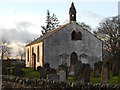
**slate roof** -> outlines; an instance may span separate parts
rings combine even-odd
[[[51,30],[41,37],[40,37],[28,44],[25,46],[28,46],[41,42],[45,39],[52,35],[63,28],[70,24],[71,23],[66,23],[68,24],[65,24],[57,28]],[[82,27],[84,31],[85,30],[89,32],[87,33],[89,33],[95,37],[99,40],[103,42],[103,41],[89,31],[85,29]],[[76,23],[77,24],[79,25],[80,24]],[[81,26],[82,25],[80,25],[80,26]]]
[[[40,37],[28,44],[25,46],[29,46],[40,42],[52,35],[58,31],[62,28],[63,28],[70,24],[71,23],[66,23],[68,24],[65,24],[57,28],[51,30],[45,34],[41,37]]]

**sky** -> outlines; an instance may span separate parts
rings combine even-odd
[[[62,25],[68,22],[69,20],[69,9],[71,5],[71,4],[73,1],[77,12],[77,22],[84,22],[92,27],[93,31],[94,30],[99,26],[99,22],[108,17],[112,17],[118,15],[118,0],[0,0],[0,30],[1,36],[6,38],[12,42],[19,42],[24,43],[32,40],[40,36],[41,32],[41,26],[43,26],[45,25],[46,15],[46,11],[49,10],[51,14],[51,16],[54,12],[60,22],[60,25]]]

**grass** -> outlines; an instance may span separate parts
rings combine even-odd
[[[38,78],[38,71],[34,71],[33,68],[23,68],[23,75],[24,77],[33,78]],[[112,72],[110,72],[110,75],[109,84],[120,84],[120,75],[115,77],[112,77]],[[95,77],[97,78],[93,77],[93,72],[91,72],[90,81],[91,83],[95,84],[96,83],[100,83],[100,77]],[[68,77],[66,81],[69,82],[75,82],[74,77]]]
[[[74,77],[68,77],[66,81],[69,82],[75,82]]]
[[[100,83],[100,77],[94,77],[93,72],[91,72],[90,77],[90,82],[94,84],[96,83]]]
[[[115,77],[112,77],[112,72],[110,70],[110,79],[108,80],[109,84],[120,84],[120,75]],[[95,77],[97,78],[93,77],[93,72],[91,72],[90,82],[94,84],[96,83],[100,83],[100,77]]]
[[[22,69],[23,71],[23,76],[29,78],[38,78],[38,71],[34,71],[33,68],[29,68],[27,67]]]

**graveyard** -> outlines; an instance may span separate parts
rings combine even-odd
[[[57,70],[50,68],[49,64],[47,63],[43,66],[45,67],[38,67],[37,70],[33,70],[35,69],[30,67],[25,67],[24,65],[19,63],[20,64],[15,65],[8,63],[6,66],[3,61],[3,65],[4,65],[2,69],[3,77],[2,75],[3,84],[3,88],[5,88],[9,85],[12,88],[21,88],[19,87],[28,88],[35,88],[33,87],[40,88],[46,88],[46,84],[48,86],[47,88],[66,88],[79,88],[84,87],[85,89],[85,84],[87,88],[86,90],[88,90],[88,86],[90,90],[92,90],[94,88],[99,86],[99,88],[115,88],[112,90],[116,90],[116,88],[118,88],[117,90],[119,90],[120,88],[120,71],[119,69],[118,73],[113,70],[109,70],[108,78],[106,79],[109,81],[105,82],[103,79],[104,82],[102,82],[102,73],[101,75],[102,70],[102,68],[101,68],[101,72],[99,72],[96,69],[100,68],[97,63],[101,63],[102,62],[98,62],[94,64],[94,67],[96,67],[92,70],[90,69],[88,64],[86,65],[87,69],[85,69],[84,70],[84,72],[80,72],[80,68],[82,67],[78,67],[81,65],[79,65],[76,67],[74,75],[69,75],[68,71],[66,72],[64,71],[68,68],[65,66],[59,66],[59,68]],[[77,63],[83,65],[84,65],[79,62]],[[37,84],[38,81],[41,84]],[[15,87],[13,86],[11,85],[15,85]],[[19,68],[15,67],[18,66]],[[88,71],[86,72],[85,70],[86,70]],[[84,89],[80,89],[83,90],[85,90]],[[114,69],[114,64],[113,67]],[[78,72],[77,70],[78,68]],[[44,83],[44,87],[43,85]],[[109,66],[110,68],[110,65]],[[116,71],[116,68],[115,69]]]
[[[38,71],[35,71],[31,68],[23,68],[23,72],[24,72],[23,76],[28,78],[32,77],[30,78],[36,78],[34,79],[38,78]],[[116,76],[112,77],[112,71],[110,71],[110,75],[109,84],[120,84],[120,75],[118,76]],[[93,70],[90,75],[90,82],[94,84],[99,83],[100,83],[100,77],[94,77],[93,72]],[[67,82],[75,82],[74,77],[67,77],[66,83]]]

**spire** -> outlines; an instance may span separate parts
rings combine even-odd
[[[76,21],[76,10],[74,6],[74,5],[73,1],[69,10],[70,22],[71,24],[72,21]]]

